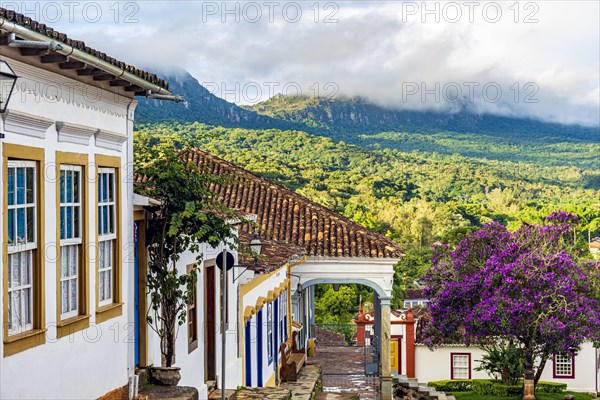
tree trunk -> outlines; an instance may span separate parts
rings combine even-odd
[[[536,372],[534,380],[536,387],[540,379],[546,363],[548,359],[548,354],[544,353],[541,358],[540,363]]]
[[[535,400],[535,386],[533,368],[533,353],[529,351],[525,353],[524,366],[524,387],[523,400]]]

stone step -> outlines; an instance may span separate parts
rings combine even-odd
[[[213,390],[209,393],[208,400],[220,400],[221,398],[221,389],[215,389],[217,390]],[[230,389],[226,389],[225,392],[225,399],[228,400],[237,400],[237,397],[236,390]]]
[[[450,395],[448,397],[447,395],[447,400],[456,400],[456,398],[454,396]]]
[[[206,380],[207,389],[208,393],[210,393],[217,388],[217,385],[215,380],[208,380],[207,382]]]

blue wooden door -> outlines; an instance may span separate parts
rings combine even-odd
[[[260,309],[257,314],[257,339],[256,337],[257,345],[257,387],[263,387],[263,366],[262,364],[264,355],[263,352],[263,339],[264,341],[262,330],[263,332],[263,311],[264,310]]]
[[[135,307],[134,318],[134,343],[135,365],[138,366],[140,361],[140,331],[139,308],[139,246],[138,234],[139,224],[136,222],[134,222],[134,303]]]
[[[245,332],[244,336],[245,342],[245,385],[252,388],[252,358],[251,335],[251,320],[249,319],[246,323],[245,328]]]

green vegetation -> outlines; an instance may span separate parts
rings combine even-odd
[[[260,174],[395,240],[406,249],[407,257],[397,266],[394,287],[397,302],[430,265],[431,245],[437,241],[455,244],[467,234],[488,222],[496,221],[514,230],[523,223],[541,223],[544,217],[559,209],[576,213],[580,222],[575,236],[580,248],[586,248],[588,236],[600,236],[600,170],[593,167],[593,160],[600,152],[600,145],[573,138],[571,148],[554,140],[526,145],[515,142],[514,147],[502,151],[513,154],[512,161],[416,149],[417,145],[405,151],[396,148],[368,149],[299,131],[270,129],[256,130],[207,126],[199,123],[181,124],[138,125],[138,130],[201,138],[202,148],[253,172]],[[465,146],[477,146],[482,153],[486,149],[491,154],[496,150],[492,136],[474,136],[464,141]],[[442,140],[443,136],[416,134],[417,144],[427,140]],[[566,150],[558,155],[557,146],[566,146]],[[358,305],[358,296],[355,292],[354,310]],[[452,149],[455,143],[448,143],[447,148]],[[527,160],[528,153],[535,161]]]
[[[453,392],[453,394],[457,400],[522,400],[522,394],[511,396],[505,396],[483,395],[472,392]],[[565,392],[561,393],[536,393],[536,400],[563,400],[566,393],[574,395],[575,400],[589,400],[595,398],[590,395],[581,393],[569,392]]]

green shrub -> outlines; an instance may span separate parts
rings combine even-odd
[[[436,389],[436,391],[449,392],[455,392],[468,391],[472,390],[472,380],[466,379],[458,379],[456,380],[447,380],[433,381],[428,383],[428,385]]]
[[[564,392],[567,388],[567,384],[561,383],[549,382],[545,382],[539,381],[536,387],[536,391],[547,393],[560,393]]]
[[[473,380],[472,387],[474,393],[482,395],[505,396],[513,396],[522,394],[523,390],[523,385],[505,385],[498,381],[490,380],[479,379],[477,380]]]

